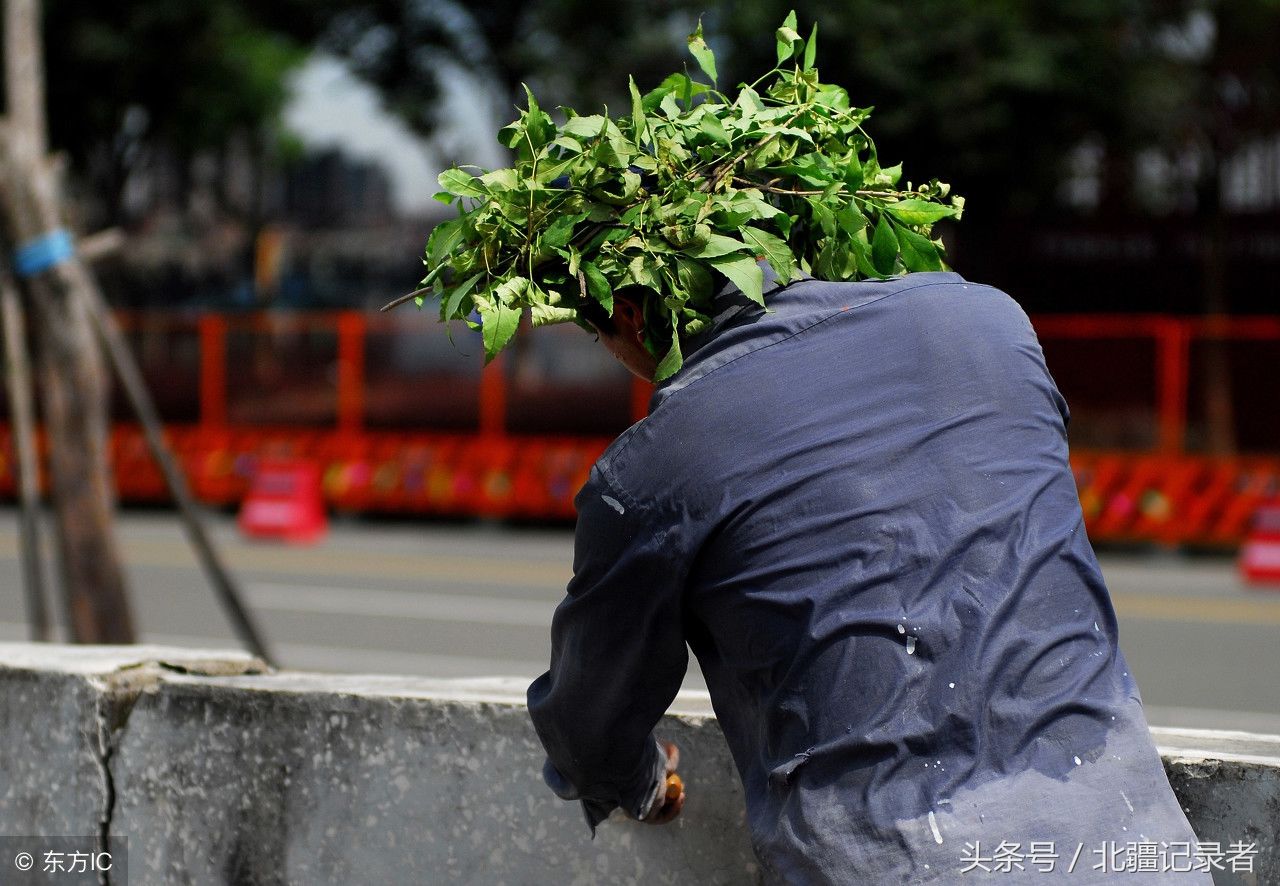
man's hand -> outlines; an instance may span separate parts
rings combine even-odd
[[[650,824],[665,824],[676,818],[682,810],[686,797],[682,780],[676,773],[679,762],[679,750],[673,742],[663,742],[662,745],[667,757],[664,792],[655,806],[643,820]]]

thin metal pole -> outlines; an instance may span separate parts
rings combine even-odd
[[[0,275],[0,312],[3,316],[7,385],[17,461],[21,509],[20,524],[20,553],[31,640],[47,643],[53,639],[45,594],[39,540],[39,496],[31,365],[26,346],[26,324],[20,296],[14,282],[7,274]]]
[[[237,634],[253,653],[269,664],[274,664],[265,642],[242,600],[242,596],[232,576],[224,566],[204,527],[197,504],[183,474],[163,437],[163,427],[139,369],[114,320],[96,289],[85,289],[84,293],[91,319],[144,431],[149,448],[164,476],[191,542],[204,569]]]

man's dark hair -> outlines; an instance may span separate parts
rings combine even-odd
[[[577,305],[577,311],[580,317],[588,322],[601,332],[611,334],[617,330],[613,319],[598,302],[591,298],[585,298]],[[636,285],[630,285],[615,290],[613,294],[615,302],[619,299],[628,299],[644,310],[650,300],[657,297],[657,293],[647,287]]]
[[[613,319],[598,302],[592,299],[585,299],[578,305],[577,310],[579,317],[586,321],[602,333],[610,334],[615,333],[616,329]]]

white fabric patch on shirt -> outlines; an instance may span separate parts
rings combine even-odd
[[[602,500],[621,515],[625,513],[625,508],[619,501],[612,497],[607,495],[601,495]]]

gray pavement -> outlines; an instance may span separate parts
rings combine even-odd
[[[572,537],[568,530],[520,529],[488,525],[447,526],[433,523],[338,521],[321,543],[307,547],[248,541],[240,536],[230,518],[218,515],[212,521],[214,536],[240,581],[280,662],[288,668],[339,672],[404,674],[442,677],[508,675],[531,679],[545,669],[549,654],[548,626],[571,570]],[[1250,589],[1238,580],[1233,562],[1166,555],[1106,555],[1101,559],[1120,619],[1122,648],[1137,678],[1153,725],[1244,730],[1280,734],[1280,590]],[[161,512],[124,512],[119,526],[138,624],[145,642],[184,646],[235,645],[234,638],[173,515]],[[13,508],[0,509],[0,641],[26,637],[17,550],[17,523]],[[696,691],[705,686],[694,664],[685,686]]]

